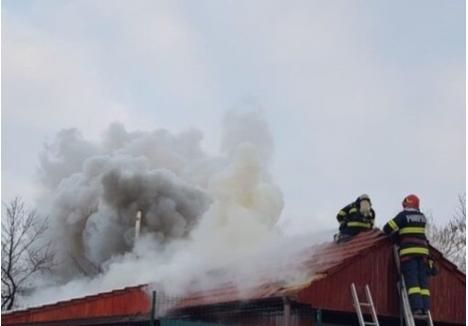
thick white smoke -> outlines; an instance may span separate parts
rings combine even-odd
[[[41,163],[40,170],[42,183],[47,190],[42,199],[41,212],[48,216],[50,225],[47,240],[51,241],[57,253],[57,265],[52,278],[48,278],[47,286],[24,300],[30,305],[93,293],[130,285],[155,282],[174,293],[183,291],[184,285],[211,269],[222,268],[275,242],[280,236],[275,227],[283,207],[282,193],[274,184],[267,168],[273,151],[273,142],[267,125],[258,112],[244,112],[232,111],[225,116],[221,155],[212,157],[203,152],[200,145],[202,134],[195,130],[174,134],[162,129],[149,132],[127,132],[122,124],[111,124],[100,143],[87,142],[76,129],[59,132],[55,141],[46,147],[40,157]],[[143,211],[141,237],[134,241],[135,216],[138,209]]]

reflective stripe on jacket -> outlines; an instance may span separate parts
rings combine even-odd
[[[375,211],[371,208],[370,216],[364,217],[359,211],[358,205],[354,202],[344,207],[344,208],[339,211],[337,215],[337,219],[340,224],[340,229],[346,229],[367,230],[372,229],[374,225],[375,217]]]
[[[386,224],[383,229],[385,233],[390,234],[396,232],[398,233],[400,249],[400,257],[411,256],[425,256],[429,255],[428,244],[425,232],[426,222],[426,216],[417,209],[408,209],[410,208],[404,210]]]

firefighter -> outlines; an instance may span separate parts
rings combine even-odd
[[[388,235],[398,234],[397,239],[399,246],[399,251],[401,271],[405,280],[406,286],[411,307],[414,315],[421,315],[426,313],[429,309],[429,300],[430,294],[428,286],[428,258],[429,254],[428,243],[425,232],[426,222],[426,217],[419,211],[420,201],[416,195],[412,194],[405,197],[402,203],[403,209],[396,217],[391,220],[384,226],[383,231]]]
[[[335,239],[338,242],[348,239],[363,231],[367,231],[373,229],[375,218],[375,211],[373,210],[371,201],[368,195],[364,194],[357,198],[354,202],[346,206],[338,212],[337,219],[340,224],[339,230],[339,234],[335,235]]]

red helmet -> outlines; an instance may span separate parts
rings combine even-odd
[[[410,208],[419,209],[420,200],[419,199],[416,195],[412,194],[407,196],[406,196],[403,201],[402,204],[404,208]]]

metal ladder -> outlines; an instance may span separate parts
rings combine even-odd
[[[360,302],[358,297],[356,288],[354,282],[351,285],[351,291],[353,302],[358,318],[360,326],[371,325],[380,326],[378,321],[376,312],[369,287],[366,283],[365,288],[365,293],[367,302]],[[365,321],[363,315],[361,307],[369,307],[371,312],[372,322]]]
[[[415,326],[415,320],[425,320],[429,326],[433,326],[432,316],[429,310],[428,310],[426,315],[414,317],[411,308],[404,278],[400,270],[400,263],[398,251],[398,248],[395,244],[394,249],[395,260],[396,264],[398,273],[400,275],[400,279],[397,283],[397,286],[400,298],[400,304],[401,310],[403,317],[406,326]]]

